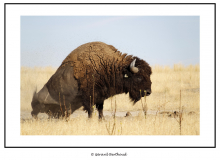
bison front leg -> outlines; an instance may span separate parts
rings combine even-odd
[[[85,103],[84,101],[82,105],[84,106],[84,110],[88,113],[88,118],[92,118],[93,108],[89,102],[85,101]]]
[[[91,108],[87,110],[88,114],[88,118],[92,118],[93,108]]]
[[[104,121],[103,108],[103,103],[99,103],[101,104],[96,104],[96,108],[98,109],[99,115],[99,119],[103,119]]]

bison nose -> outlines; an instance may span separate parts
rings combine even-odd
[[[149,96],[151,94],[151,90],[149,89],[146,90],[146,95]]]

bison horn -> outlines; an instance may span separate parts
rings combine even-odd
[[[136,59],[135,59],[131,62],[130,67],[130,71],[131,69],[132,73],[137,73],[138,72],[138,68],[136,67],[135,66]]]

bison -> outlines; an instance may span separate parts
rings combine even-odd
[[[84,110],[88,112],[88,117],[92,116],[93,109],[94,104],[99,112],[99,118],[104,118],[103,113],[103,106],[104,100],[112,96],[123,93],[128,93],[131,100],[135,103],[141,99],[141,97],[148,96],[151,94],[151,85],[152,83],[150,79],[152,72],[151,68],[147,62],[137,57],[131,55],[123,54],[111,45],[108,45],[102,42],[90,42],[92,43],[87,43],[80,46],[74,50],[65,58],[60,66],[44,86],[38,93],[34,93],[31,104],[32,106],[32,116],[36,118],[39,112],[46,113],[50,116],[58,118],[65,115],[67,110],[71,113],[83,106]]]

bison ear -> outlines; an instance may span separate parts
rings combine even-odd
[[[135,65],[136,59],[135,59],[131,62],[130,67],[130,69],[132,73],[137,73],[139,71],[137,67],[135,67]]]
[[[126,74],[123,76],[126,78],[128,78],[128,75]]]

